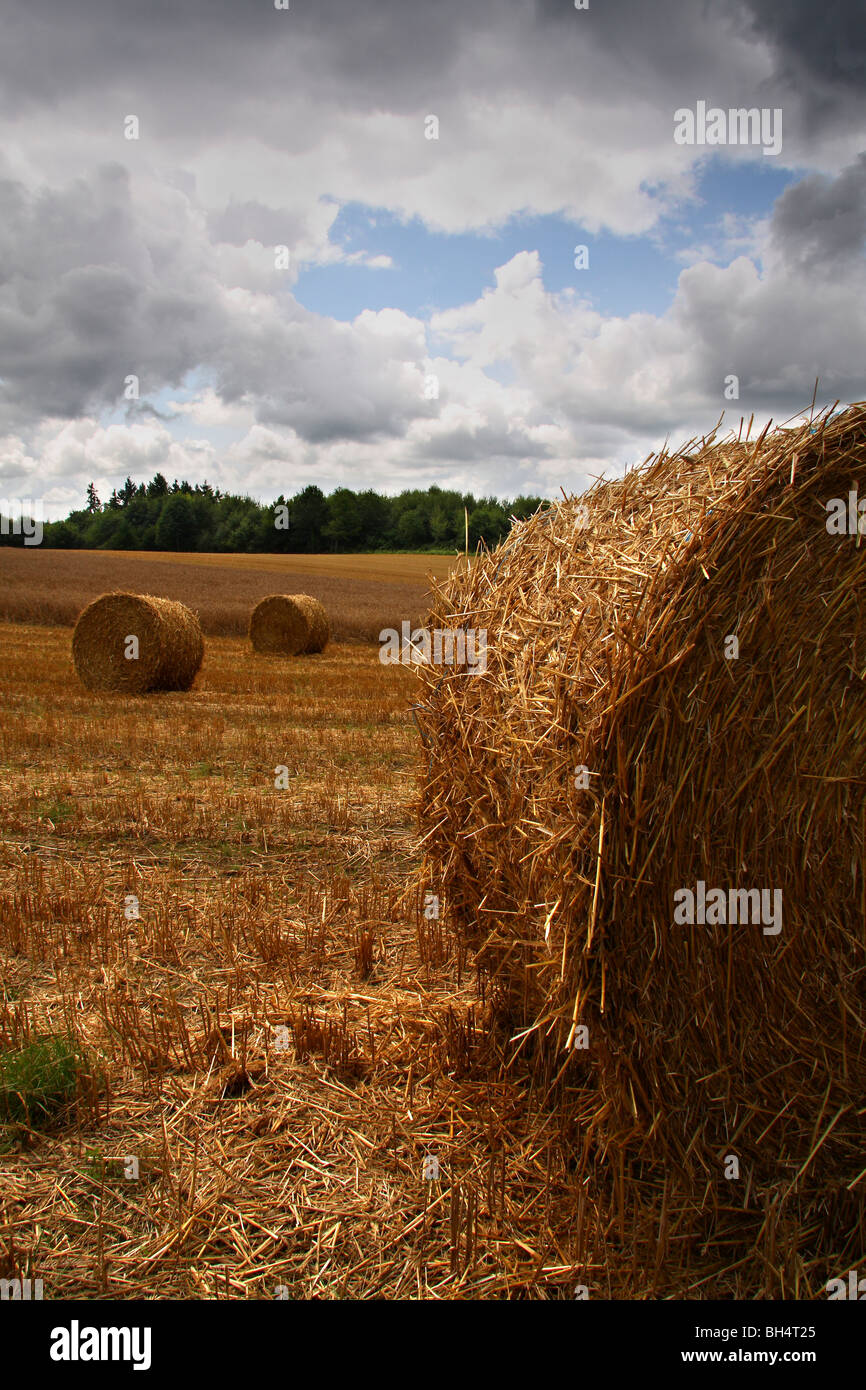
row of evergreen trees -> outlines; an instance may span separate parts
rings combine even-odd
[[[510,503],[432,486],[424,490],[406,490],[396,497],[383,496],[370,489],[358,493],[342,486],[327,496],[313,484],[290,498],[280,497],[272,504],[261,504],[248,497],[221,492],[207,483],[192,485],[186,481],[170,483],[158,472],[150,483],[137,485],[129,478],[103,505],[92,482],[88,487],[86,507],[72,511],[65,520],[44,523],[43,545],[50,548],[125,549],[170,551],[300,553],[426,550],[448,553],[465,548],[465,515],[468,511],[469,543],[472,550],[482,538],[490,548],[509,531],[512,517],[523,518],[549,503],[539,497],[518,497]],[[5,525],[0,544],[21,545],[24,538]]]

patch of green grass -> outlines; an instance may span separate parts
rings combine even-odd
[[[197,780],[210,777],[219,774],[220,769],[216,768],[209,762],[201,762],[191,766],[186,772],[186,776],[187,780]]]
[[[24,1125],[29,1129],[41,1129],[53,1120],[77,1097],[79,1074],[85,1064],[84,1055],[76,1043],[67,1036],[47,1034],[33,1039],[22,1047],[0,1053],[0,1125],[15,1126]]]
[[[95,1146],[85,1146],[83,1164],[74,1168],[80,1175],[104,1185],[115,1184],[122,1186],[128,1181],[147,1182],[155,1180],[162,1170],[161,1153],[151,1144],[138,1144],[136,1154],[116,1157],[103,1155]]]
[[[39,804],[43,817],[47,817],[55,824],[64,823],[75,816],[75,807],[73,803],[58,799],[50,802],[46,805]]]

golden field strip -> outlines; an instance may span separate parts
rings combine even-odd
[[[325,554],[307,555],[229,554],[203,553],[184,555],[184,563],[289,576],[300,574],[397,584],[424,583],[429,572],[437,578],[445,578],[455,563],[451,557],[425,554]],[[133,559],[165,562],[165,552],[132,551],[128,552],[105,552],[114,555],[128,555]]]
[[[120,589],[179,600],[196,611],[206,635],[246,635],[250,611],[259,600],[274,592],[305,592],[320,600],[330,612],[336,640],[376,642],[380,631],[406,620],[419,624],[425,611],[430,575],[443,579],[457,559],[433,555],[282,555],[168,554],[163,552],[71,551],[0,547],[0,621],[73,626],[81,609],[101,593]]]
[[[417,690],[412,671],[379,663],[377,646],[335,642],[321,655],[292,660],[254,655],[243,638],[211,636],[192,692],[134,698],[86,693],[71,668],[69,628],[20,623],[0,624],[0,1050],[13,1050],[42,1035],[70,1031],[86,1054],[76,1102],[49,1123],[7,1132],[0,1154],[0,1277],[41,1278],[47,1298],[572,1297],[579,1279],[596,1295],[640,1295],[633,1271],[654,1261],[593,1222],[585,1190],[572,1177],[574,1155],[531,1091],[505,1081],[483,1047],[474,972],[455,956],[440,923],[425,916],[415,824],[416,771],[424,752],[408,711]],[[136,580],[146,571],[246,576],[243,565],[136,556]],[[22,561],[69,559],[99,581],[115,558],[54,552]],[[381,626],[408,567],[389,584],[379,580]],[[439,1179],[424,1179],[426,1156],[439,1159]],[[663,1289],[665,1271],[657,1269],[644,1292]],[[138,1159],[138,1177],[125,1177],[127,1159]],[[287,769],[285,790],[275,787],[276,768]]]

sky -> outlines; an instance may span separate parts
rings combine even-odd
[[[620,473],[656,450],[749,420],[782,422],[818,406],[866,398],[866,29],[857,3],[796,0],[590,0],[578,10],[574,0],[283,0],[150,0],[46,0],[27,6],[2,0],[0,21],[0,496],[41,502],[47,519],[81,505],[90,480],[104,498],[125,479],[188,478],[269,501],[310,484],[394,492],[432,484],[501,497],[578,493],[598,475]],[[764,129],[745,144],[727,113],[741,107],[763,113]],[[710,113],[707,143],[698,143],[702,111]]]

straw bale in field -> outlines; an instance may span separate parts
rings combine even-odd
[[[255,650],[261,652],[291,655],[317,653],[322,651],[330,639],[330,625],[326,611],[319,601],[307,595],[271,595],[260,601],[252,611],[249,627],[249,637]]]
[[[103,595],[89,604],[80,614],[73,633],[72,652],[77,674],[88,689],[139,694],[152,691],[184,691],[190,688],[201,664],[204,648],[202,633],[196,614],[179,602],[154,596],[115,592]]]
[[[740,1252],[737,1222],[746,1223],[768,1271],[782,1248],[784,1223],[795,1212],[786,1248],[845,1260],[863,1252],[864,1222],[863,1102],[866,1095],[866,552],[856,518],[866,512],[866,403],[832,417],[746,441],[705,438],[518,523],[496,551],[482,554],[435,590],[430,625],[487,629],[485,673],[417,667],[423,690],[419,721],[429,757],[419,804],[427,889],[442,895],[447,924],[481,969],[493,1025],[512,1069],[534,1077],[572,1117],[580,1172],[598,1161],[611,1178],[620,1222],[627,1203],[656,1200],[653,1222],[673,1223],[675,1188],[692,1212],[715,1213],[714,1251]]]

